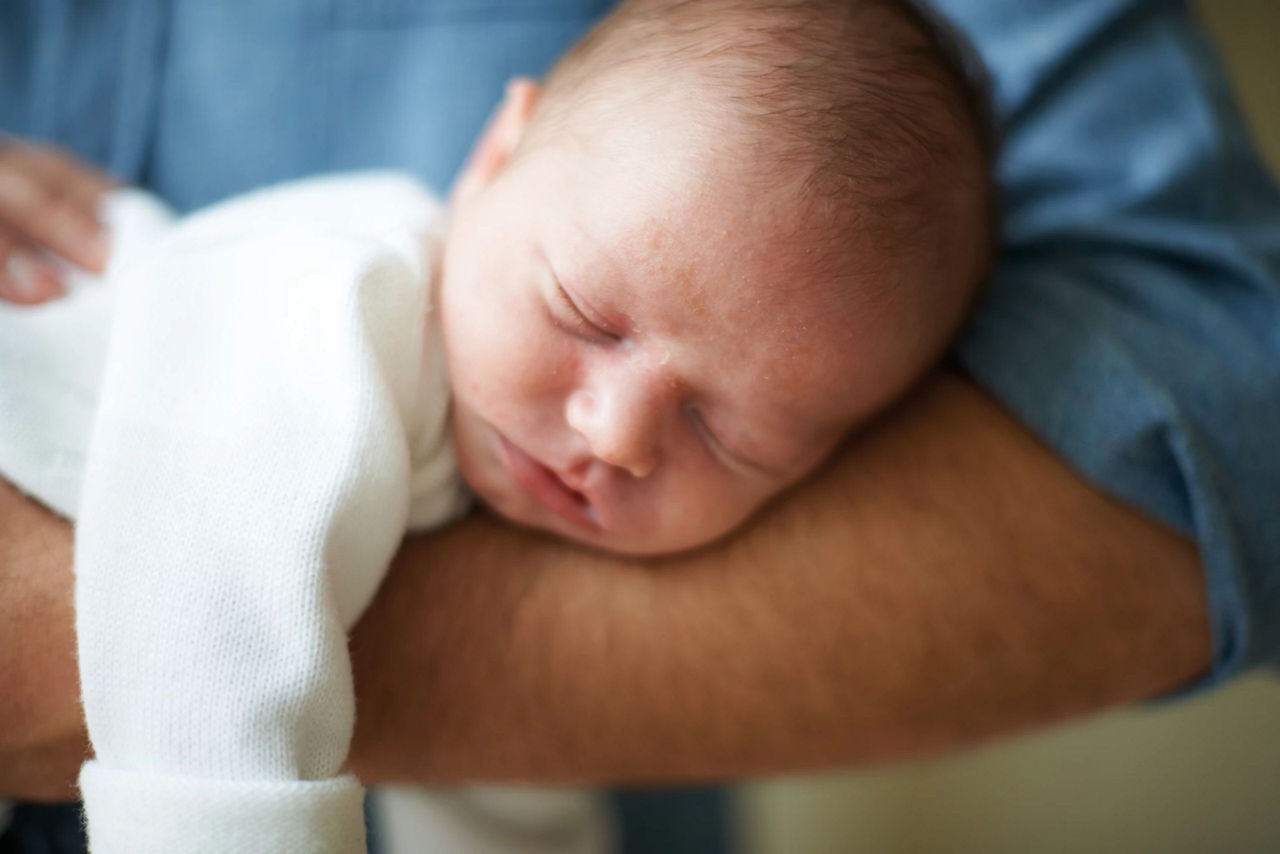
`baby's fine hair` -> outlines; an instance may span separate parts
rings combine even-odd
[[[747,131],[759,181],[788,180],[799,185],[801,202],[818,215],[803,217],[836,252],[829,253],[835,275],[848,268],[848,253],[839,251],[857,232],[862,241],[854,252],[887,269],[906,259],[963,278],[970,304],[994,252],[997,204],[991,176],[995,142],[985,78],[981,66],[961,36],[926,9],[906,0],[625,0],[561,60],[547,77],[539,122],[550,125],[584,106],[613,111],[680,86],[704,87],[711,100],[707,108]],[[866,253],[866,239],[873,240],[875,252]]]

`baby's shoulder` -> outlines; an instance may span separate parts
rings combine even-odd
[[[332,174],[286,182],[236,196],[185,217],[171,235],[175,241],[189,245],[240,239],[269,237],[272,233],[309,233],[337,238],[399,241],[404,233],[429,234],[444,230],[445,206],[421,182],[404,173],[381,171]]]
[[[391,306],[397,316],[421,316],[425,311],[437,240],[431,237],[443,229],[444,208],[417,180],[392,173],[362,173],[315,178],[281,184],[233,198],[178,220],[119,284],[123,302],[151,305],[168,300],[215,299],[222,306],[253,306],[255,311],[270,312],[272,306],[301,323],[304,315],[331,312],[334,318],[346,318],[353,304]]]

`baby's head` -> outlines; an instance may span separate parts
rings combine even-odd
[[[702,545],[734,528],[770,497],[810,472],[853,427],[887,406],[937,361],[972,303],[991,253],[993,204],[983,112],[947,37],[905,4],[883,0],[637,0],[624,3],[561,61],[541,89],[528,81],[512,84],[458,182],[439,301],[454,395],[454,436],[463,474],[482,499],[509,518],[615,551],[656,554]]]

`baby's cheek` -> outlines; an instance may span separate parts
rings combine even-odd
[[[759,490],[722,471],[707,468],[704,464],[683,469],[676,465],[672,479],[663,490],[664,495],[656,504],[660,507],[655,527],[658,537],[683,549],[694,548],[714,541],[740,525],[764,499]]]

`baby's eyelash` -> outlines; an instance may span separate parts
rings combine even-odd
[[[555,290],[555,295],[557,299],[567,311],[574,324],[584,331],[592,325],[589,322],[576,305],[561,286],[556,285]]]
[[[576,331],[587,336],[597,338],[614,339],[618,337],[594,323],[586,316],[563,287],[557,283],[555,287],[555,296],[569,314],[570,320]]]
[[[696,431],[704,443],[708,445],[712,453],[723,462],[738,470],[746,469],[758,474],[776,476],[776,474],[758,463],[749,460],[730,450],[711,429],[699,410],[694,406],[690,406],[687,411]]]
[[[735,459],[726,450],[707,424],[699,410],[692,406],[688,408],[688,416],[693,423],[696,431],[711,448],[716,455],[731,460]]]

